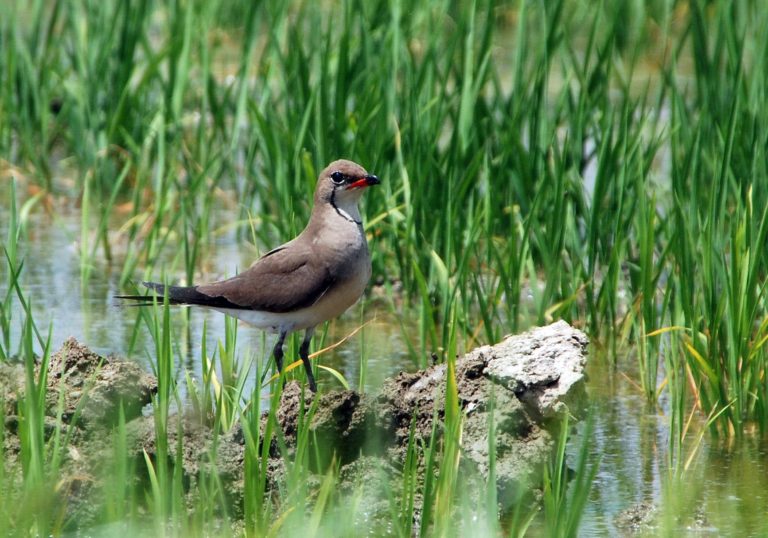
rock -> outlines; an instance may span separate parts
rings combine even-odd
[[[488,355],[488,359],[484,374],[522,398],[534,412],[544,418],[550,418],[568,413],[577,414],[584,400],[584,390],[587,338],[583,333],[570,327],[566,322],[561,321],[536,329],[522,335],[509,337],[499,344],[476,349],[469,354]],[[569,407],[568,402],[575,404]]]
[[[549,326],[538,328],[524,334],[508,337],[497,345],[480,347],[456,360],[455,367],[459,402],[464,414],[462,441],[464,458],[486,477],[488,472],[489,453],[488,426],[492,417],[495,433],[496,479],[501,501],[505,503],[513,502],[520,487],[535,480],[539,464],[546,460],[553,444],[553,438],[547,429],[547,421],[567,413],[580,416],[586,400],[584,391],[587,337],[563,321]],[[443,419],[446,364],[441,364],[413,374],[400,374],[385,383],[378,398],[377,414],[380,428],[386,430],[390,420],[394,434],[394,452],[402,451],[407,442],[412,417],[416,415],[416,432],[423,439],[428,439],[431,433],[433,416]]]

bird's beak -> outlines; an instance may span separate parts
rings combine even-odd
[[[345,189],[348,190],[359,188],[364,188],[375,185],[380,184],[380,181],[378,177],[374,175],[367,175],[349,184]]]

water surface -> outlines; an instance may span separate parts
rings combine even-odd
[[[619,358],[615,365],[609,358],[595,354],[590,357],[588,390],[595,409],[595,433],[589,441],[590,462],[600,465],[581,528],[583,536],[614,536],[624,533],[617,522],[621,512],[645,501],[660,506],[674,501],[676,517],[666,521],[670,533],[702,536],[762,536],[768,529],[768,459],[764,444],[753,438],[734,445],[719,444],[706,435],[680,487],[665,495],[669,427],[664,406],[650,408],[633,382],[629,359]],[[51,330],[53,350],[71,335],[101,354],[117,354],[140,362],[148,369],[152,368],[153,343],[135,308],[120,307],[112,296],[126,290],[118,290],[119,270],[111,270],[104,261],[99,259],[85,288],[81,285],[79,248],[80,216],[76,209],[57,208],[55,215],[39,209],[31,212],[20,254],[24,261],[22,286],[31,301],[33,314],[41,331]],[[322,364],[335,368],[355,387],[359,386],[361,370],[365,372],[364,388],[369,391],[400,370],[416,370],[417,362],[409,355],[406,338],[414,339],[415,335],[404,335],[397,313],[393,313],[387,301],[368,299],[351,308],[341,319],[330,322],[325,336],[320,330],[318,340],[327,345],[351,333],[363,323],[372,320],[364,329],[321,359]],[[208,357],[214,353],[218,340],[224,337],[224,316],[218,313],[194,309],[173,309],[172,320],[181,390],[185,370],[200,378],[202,333],[207,329]],[[234,232],[217,237],[207,269],[211,275],[230,275],[251,262],[255,253],[243,250]],[[263,370],[275,337],[240,324],[237,345],[239,359],[251,358]],[[7,238],[8,214],[7,187],[0,197],[0,237]],[[19,342],[21,312],[16,308],[11,340]],[[339,385],[331,375],[321,371],[320,382],[327,388]],[[248,375],[252,388],[257,376],[255,369]],[[569,445],[574,458],[579,439]],[[5,287],[6,275],[1,274],[0,281]]]

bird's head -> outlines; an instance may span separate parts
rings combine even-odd
[[[347,160],[336,160],[329,165],[320,173],[315,193],[315,203],[329,203],[341,208],[347,208],[355,206],[366,188],[380,183],[379,179],[374,175],[369,174],[363,167],[354,162]]]

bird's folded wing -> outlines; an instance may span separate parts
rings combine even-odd
[[[197,286],[196,291],[210,297],[220,297],[241,308],[259,310],[278,313],[291,311],[311,306],[321,298],[335,281],[329,269],[318,261],[311,248],[294,245],[276,249],[261,258],[247,270],[232,278],[223,281]]]

